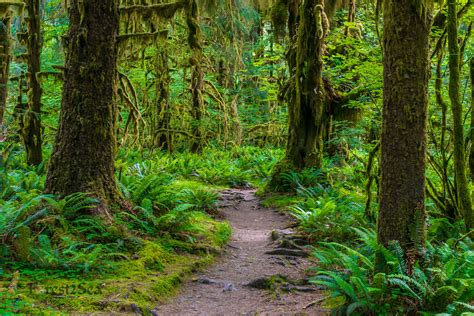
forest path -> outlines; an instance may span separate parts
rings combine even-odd
[[[301,241],[287,228],[291,223],[290,218],[271,209],[262,207],[253,190],[229,190],[223,192],[219,204],[221,212],[233,227],[233,235],[223,254],[214,265],[182,286],[181,294],[167,304],[158,306],[153,311],[155,315],[294,315],[325,315],[326,313],[319,305],[322,295],[316,287],[309,285],[304,281],[305,273],[312,264],[309,258],[304,257],[305,253],[297,244]],[[286,276],[288,281],[268,282],[269,278],[278,275]],[[270,283],[273,290],[267,289]]]

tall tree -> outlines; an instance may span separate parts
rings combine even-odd
[[[119,17],[118,2],[114,0],[74,0],[69,2],[69,17],[70,23],[67,40],[65,80],[59,130],[51,160],[45,187],[46,192],[55,194],[66,195],[77,192],[87,192],[102,200],[103,210],[107,210],[107,207],[120,201],[114,175],[115,139],[115,122],[117,111],[115,100],[117,68],[117,39],[119,31]]]
[[[291,85],[294,85],[294,95],[289,96],[289,135],[287,149],[287,159],[294,167],[303,168],[312,166],[320,167],[322,163],[323,143],[323,116],[325,100],[325,91],[322,76],[323,67],[322,56],[322,49],[328,26],[327,18],[324,12],[324,0],[302,0],[299,11],[298,29],[296,34],[290,34],[295,40],[296,50],[288,54],[290,71],[294,69]]]
[[[471,181],[474,181],[474,145],[473,147],[474,139],[474,116],[471,112],[471,128],[470,132],[471,142],[471,150],[469,160],[470,167]],[[471,89],[471,109],[474,109],[474,58],[471,58],[470,63],[470,69]]]
[[[11,52],[10,37],[12,12],[8,6],[2,6],[1,8],[3,15],[0,20],[0,127],[3,123],[3,119],[6,107],[7,98],[9,73],[11,57]]]
[[[42,146],[41,123],[41,102],[42,90],[38,75],[41,70],[41,15],[40,8],[41,0],[29,0],[25,2],[28,15],[27,21],[28,25],[28,37],[27,41],[28,55],[28,106],[24,115],[21,133],[25,147],[27,156],[27,163],[30,165],[39,165],[42,161]]]
[[[157,75],[156,80],[156,96],[157,122],[155,138],[155,143],[158,148],[172,152],[173,150],[172,135],[170,131],[171,125],[172,111],[170,101],[170,84],[171,80],[168,57],[168,52],[166,46],[158,50],[156,57],[156,71]]]
[[[460,87],[460,63],[461,59],[460,52],[460,48],[458,42],[458,16],[456,0],[447,0],[448,12],[447,31],[448,35],[449,65],[450,74],[449,81],[449,94],[453,116],[454,161],[455,178],[457,198],[460,209],[464,217],[465,223],[468,228],[474,227],[474,218],[472,210],[472,203],[468,188],[468,184],[466,170],[466,160],[464,136],[463,117],[463,112],[462,105],[459,93]]]
[[[432,18],[429,1],[397,0],[385,0],[383,4],[384,30],[384,99],[381,150],[381,178],[380,211],[378,225],[378,239],[381,244],[386,246],[393,242],[398,242],[404,251],[410,267],[421,254],[419,250],[424,244],[425,206],[425,170],[428,85],[430,74],[429,49],[429,37]]]
[[[204,110],[203,90],[204,88],[204,73],[202,65],[204,55],[203,52],[201,30],[199,23],[199,9],[196,0],[190,0],[186,9],[186,20],[189,34],[188,37],[188,42],[192,52],[192,57],[190,58],[190,62],[192,70],[191,81],[192,103],[192,108],[191,112],[193,120],[193,139],[190,148],[192,152],[201,152],[203,144],[202,122]]]

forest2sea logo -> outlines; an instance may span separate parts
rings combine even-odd
[[[65,284],[63,283],[59,285],[50,284],[46,285],[35,283],[29,283],[25,286],[29,291],[30,294],[44,294],[53,296],[72,295],[94,295],[103,294],[103,285],[99,284],[91,284],[83,282],[77,282],[79,283]]]

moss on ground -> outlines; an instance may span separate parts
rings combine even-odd
[[[209,190],[215,192],[219,192],[223,190],[227,189],[227,187],[223,186],[212,185],[205,183],[197,181],[184,179],[179,179],[170,184],[170,188],[171,190],[175,190],[177,192],[181,191],[185,189],[196,190]]]
[[[134,313],[139,310],[146,315],[161,302],[165,301],[177,293],[182,282],[194,272],[203,268],[213,261],[213,257],[229,239],[231,232],[229,223],[216,221],[204,213],[196,212],[192,219],[193,237],[186,241],[166,236],[151,240],[141,239],[141,248],[125,259],[114,263],[112,271],[105,273],[93,272],[66,276],[59,271],[41,271],[34,269],[28,271],[20,268],[15,281],[14,273],[3,271],[0,275],[0,314],[4,315],[21,313],[36,314],[44,313],[51,314],[94,313],[100,312],[113,313]]]
[[[303,201],[305,199],[304,198],[296,196],[274,195],[276,196],[270,196],[265,198],[261,203],[264,207],[273,208],[283,209],[289,206],[291,206]]]

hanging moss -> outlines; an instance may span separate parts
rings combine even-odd
[[[173,17],[178,10],[186,7],[187,3],[186,1],[180,1],[178,2],[168,3],[149,5],[135,5],[123,7],[120,8],[121,15],[122,14],[128,15],[133,14],[140,14],[141,16],[148,17],[153,15],[158,16],[162,18],[169,19]]]

